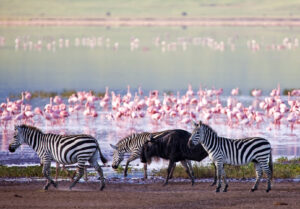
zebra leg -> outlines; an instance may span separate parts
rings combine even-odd
[[[132,153],[128,160],[127,159],[126,165],[124,171],[124,177],[127,177],[127,174],[129,163],[134,160],[138,158],[139,157],[139,153]]]
[[[255,163],[256,175],[256,181],[254,185],[251,189],[251,192],[253,192],[258,189],[258,187],[260,180],[262,176],[262,169],[260,163]]]
[[[144,180],[148,179],[147,178],[147,163],[144,163]]]
[[[168,182],[171,170],[175,163],[176,162],[174,162],[171,160],[170,160],[167,171],[168,171],[166,180],[164,184],[162,185],[165,186],[169,183]]]
[[[222,174],[225,186],[223,190],[223,192],[227,192],[228,187],[228,183],[226,178],[226,174],[223,166],[222,173]]]
[[[266,161],[263,165],[262,163],[262,168],[265,173],[266,173],[267,177],[267,187],[266,192],[269,192],[271,189],[271,183],[272,171],[269,166],[267,162]]]
[[[44,176],[46,177],[47,181],[46,185],[44,186],[44,190],[48,190],[49,187],[52,183],[53,185],[56,189],[57,185],[51,178],[50,175],[50,166],[51,162],[49,161],[43,161],[43,171],[42,171]]]
[[[100,177],[101,183],[101,185],[100,190],[102,191],[105,187],[105,179],[104,177],[102,168],[100,167],[96,159],[94,158],[93,158],[89,160],[90,165],[93,166],[98,173]]]
[[[217,181],[217,169],[215,164],[213,162],[214,170],[214,180],[212,184],[209,186],[213,186],[216,185]]]
[[[88,181],[88,177],[87,168],[85,165],[84,170],[84,179],[86,183]]]
[[[60,167],[58,162],[56,162],[56,170],[55,181],[57,181],[59,171]]]
[[[84,163],[80,162],[82,163],[78,162],[78,174],[74,181],[72,183],[69,188],[71,190],[77,183],[81,178],[83,176],[84,172],[84,165],[85,167]]]
[[[217,171],[217,177],[218,183],[216,188],[216,192],[220,192],[221,184],[221,179],[223,167],[223,163],[218,163],[217,161],[216,165]]]
[[[191,179],[192,185],[194,185],[194,177],[195,176],[191,175],[189,168],[187,164],[187,160],[183,161],[181,161],[181,163],[185,169],[186,172]]]
[[[194,174],[192,164],[190,160],[187,160],[187,164],[189,168],[190,172],[194,179]]]

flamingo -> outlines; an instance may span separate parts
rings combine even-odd
[[[236,96],[239,94],[239,88],[234,88],[236,89],[232,89],[231,94],[231,95]]]
[[[298,118],[296,113],[294,112],[293,112],[289,113],[289,114],[286,120],[287,120],[288,124],[289,123],[291,128],[291,132],[293,132],[295,122],[296,123],[298,119]]]

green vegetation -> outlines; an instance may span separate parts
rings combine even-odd
[[[124,168],[121,166],[120,166],[116,169],[115,170],[116,172],[120,174],[124,173]],[[133,171],[132,167],[129,166],[127,172],[127,173],[131,173]]]
[[[299,178],[300,172],[300,158],[296,158],[289,160],[283,157],[278,159],[274,163],[274,168],[273,178]],[[235,166],[225,165],[225,169],[226,175],[229,178],[245,179],[250,178],[255,178],[255,171],[253,163],[243,166]],[[194,173],[196,178],[212,178],[214,175],[214,165],[205,166],[197,164],[194,164],[193,167]],[[176,178],[189,178],[182,166],[177,166],[174,171],[173,176]],[[167,172],[167,168],[162,168],[164,169],[156,170],[152,173],[156,176],[166,176]]]
[[[8,178],[27,177],[44,177],[42,173],[42,166],[37,166],[19,167],[15,166],[11,167],[0,165],[0,177],[4,178]],[[69,171],[69,175],[66,171],[60,170],[58,176],[63,177],[69,177],[73,175],[75,171]],[[54,176],[56,171],[55,168],[51,168],[51,175]]]
[[[273,178],[299,178],[300,172],[300,158],[296,158],[288,160],[287,158],[283,157],[278,159],[274,163],[274,171]],[[15,166],[11,167],[0,165],[0,178],[4,178],[37,177],[43,177],[42,170],[42,166],[37,166],[19,167]],[[245,166],[230,166],[226,165],[225,168],[226,174],[228,178],[235,178],[240,179],[255,178],[255,169],[252,163]],[[196,178],[212,178],[214,175],[214,169],[213,165],[204,166],[198,164],[194,164],[193,168],[194,172]],[[182,166],[177,166],[174,171],[173,177],[178,178],[188,178],[187,174]],[[161,169],[153,171],[153,175],[158,176],[166,176],[167,172],[166,168]],[[60,177],[67,178],[73,175],[75,171],[69,171],[69,174],[61,169],[58,175]],[[125,171],[123,167],[119,166],[116,170],[117,173],[121,174]],[[135,171],[142,171],[139,169],[135,169],[131,167],[128,167],[128,173],[131,173]],[[55,177],[55,168],[51,167],[51,175]],[[88,175],[95,175],[95,173],[91,173]]]
[[[288,95],[288,93],[290,93],[294,90],[299,89],[297,88],[288,88],[283,90],[283,95]]]
[[[80,18],[120,18],[124,17],[135,18],[162,18],[171,17],[175,18],[215,17],[299,17],[300,13],[300,2],[297,0],[216,0],[167,0],[163,1],[157,0],[140,1],[136,0],[104,0],[100,1],[96,0],[40,0],[28,0],[24,1],[20,0],[1,0],[0,5],[0,19],[8,19],[12,18],[21,19],[57,17]]]
[[[73,90],[64,90],[60,93],[54,92],[41,91],[37,91],[31,92],[31,96],[32,95],[31,99],[38,98],[47,98],[54,97],[58,95],[62,97],[63,98],[69,98],[72,94],[76,94],[77,91]],[[21,94],[10,94],[9,97],[11,99],[21,99]],[[98,97],[103,97],[105,93],[101,92],[96,92],[92,91],[92,95],[94,95]]]

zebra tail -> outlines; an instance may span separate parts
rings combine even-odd
[[[100,158],[104,165],[106,162],[107,164],[107,160],[102,153],[98,142],[99,141],[95,140],[97,144],[98,149],[100,156]]]
[[[273,179],[273,166],[272,153],[272,149],[270,152],[269,163],[269,167],[271,171],[271,179]]]

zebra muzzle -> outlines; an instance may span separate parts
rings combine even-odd
[[[10,152],[15,152],[15,148],[11,147],[11,144],[8,149]]]

